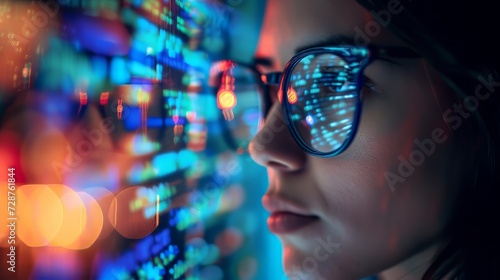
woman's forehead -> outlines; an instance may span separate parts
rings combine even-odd
[[[402,44],[390,33],[382,28],[381,24],[373,18],[372,14],[353,0],[313,0],[309,1],[293,0],[268,0],[266,11],[256,55],[260,57],[268,57],[274,60],[276,70],[282,69],[298,49],[328,40],[335,36],[350,38],[360,44],[373,44],[398,45]]]

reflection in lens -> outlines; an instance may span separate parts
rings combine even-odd
[[[297,94],[295,90],[294,90],[292,86],[288,87],[287,96],[289,104],[293,105],[298,102],[297,98]]]
[[[250,141],[255,135],[258,129],[259,123],[261,119],[263,107],[261,88],[259,84],[259,78],[253,70],[247,67],[233,63],[233,67],[231,73],[234,79],[234,93],[236,102],[232,102],[232,106],[235,103],[234,107],[229,110],[221,109],[224,119],[223,125],[229,135],[230,145],[239,151],[246,150]],[[216,87],[222,86],[220,80]],[[222,77],[223,73],[219,73],[219,77]]]
[[[295,130],[309,147],[318,153],[329,153],[339,149],[354,131],[352,125],[355,118],[358,95],[356,87],[356,74],[352,66],[339,56],[332,53],[306,55],[296,64],[290,76],[287,96],[290,116]]]

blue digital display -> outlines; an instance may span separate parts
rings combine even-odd
[[[213,89],[208,85],[212,65],[227,54],[227,36],[232,8],[218,0],[46,0],[42,1],[8,1],[0,4],[0,51],[8,50],[7,57],[12,57],[12,67],[6,67],[0,76],[0,107],[8,98],[18,98],[14,105],[21,104],[14,119],[0,125],[1,147],[1,160],[17,166],[19,207],[23,222],[17,229],[17,279],[250,279],[267,274],[266,265],[256,265],[261,257],[255,248],[268,242],[258,234],[264,222],[263,209],[254,205],[261,200],[248,193],[265,187],[265,175],[254,178],[250,159],[237,154],[224,145],[222,118]],[[26,14],[47,12],[47,24],[36,26],[36,31],[28,36],[22,32]],[[259,119],[258,112],[250,107],[241,114],[241,122],[254,129]],[[5,34],[13,34],[5,44],[1,35],[5,26],[9,27]],[[241,104],[252,103],[255,98],[240,96]],[[10,279],[10,274],[2,269],[0,279]],[[21,137],[14,131],[4,131],[4,127],[22,130]],[[0,237],[8,233],[1,229]]]

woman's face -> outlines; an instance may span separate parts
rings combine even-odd
[[[365,87],[363,91],[362,115],[357,133],[351,145],[342,154],[328,158],[314,157],[302,151],[284,125],[280,104],[274,104],[261,130],[249,147],[254,160],[267,168],[270,184],[262,202],[271,213],[268,223],[271,230],[277,234],[283,246],[283,261],[286,272],[293,279],[304,279],[308,276],[314,279],[357,279],[371,275],[393,266],[423,250],[444,240],[446,227],[454,207],[458,180],[455,175],[456,152],[453,147],[454,138],[441,113],[449,108],[440,108],[437,101],[444,98],[436,81],[436,72],[421,59],[394,59],[394,63],[376,59],[366,68],[364,75],[373,82],[377,92]],[[385,26],[391,18],[398,17],[408,1],[391,1],[385,11],[366,11],[353,0],[269,0],[256,56],[272,58],[274,67],[262,68],[262,72],[281,71],[297,49],[323,42],[336,35],[353,38],[357,43],[381,46],[404,46],[375,20],[373,14],[378,13]]]

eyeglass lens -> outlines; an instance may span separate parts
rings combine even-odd
[[[285,81],[288,117],[295,133],[308,148],[317,153],[331,153],[342,148],[345,142],[349,139],[355,128],[353,124],[356,118],[356,111],[359,98],[359,94],[356,70],[344,58],[333,53],[316,53],[303,57],[294,65]]]
[[[301,57],[293,63],[285,78],[286,96],[286,107],[285,112],[296,139],[304,147],[317,154],[331,154],[344,148],[347,142],[351,139],[356,127],[355,121],[359,113],[359,92],[358,79],[362,61],[348,61],[336,52],[325,52],[315,52]],[[255,135],[261,117],[265,115],[263,111],[266,107],[262,99],[264,90],[259,80],[258,73],[245,66],[234,63],[232,71],[234,82],[234,92],[238,101],[233,109],[235,118],[230,120],[226,118],[226,126],[237,146],[246,148],[249,142]],[[260,117],[256,113],[260,111]]]

